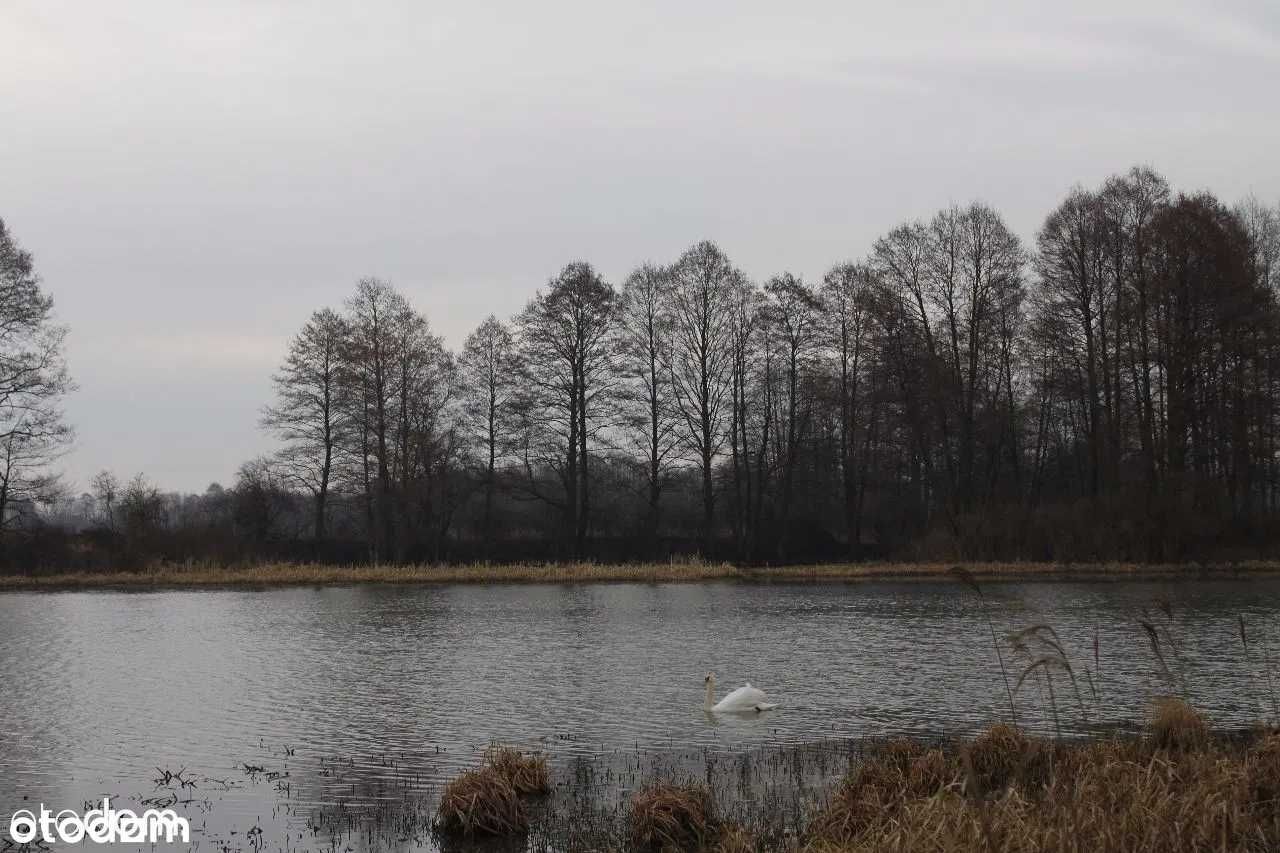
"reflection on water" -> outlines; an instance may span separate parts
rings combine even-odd
[[[186,769],[204,781],[184,795],[207,848],[251,845],[246,832],[261,826],[260,846],[276,850],[289,827],[303,834],[318,805],[357,812],[439,784],[495,739],[546,750],[561,771],[582,757],[675,754],[694,749],[717,754],[848,737],[969,732],[1001,716],[1007,703],[986,624],[973,596],[956,584],[759,585],[727,583],[680,585],[365,587],[209,592],[0,594],[0,819],[32,802],[71,808],[108,794],[132,802],[152,794],[158,769]],[[1090,714],[1093,724],[1133,724],[1163,681],[1136,618],[1160,596],[1169,599],[1188,692],[1216,723],[1243,723],[1256,717],[1265,694],[1242,658],[1235,620],[1244,614],[1255,644],[1280,633],[1280,581],[1162,583],[1010,584],[986,588],[999,633],[1046,621],[1057,630],[1079,671],[1087,667],[1099,696]],[[701,709],[706,671],[716,671],[720,695],[749,680],[783,704],[780,710],[754,717],[708,718]],[[1032,718],[1040,696],[1028,684],[1019,698]],[[1078,715],[1065,714],[1064,727],[1084,726]],[[1255,670],[1267,652],[1254,645]]]

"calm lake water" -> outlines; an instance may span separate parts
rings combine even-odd
[[[842,585],[663,584],[304,588],[267,591],[0,594],[0,837],[13,810],[38,804],[83,810],[85,802],[111,795],[117,808],[172,796],[196,829],[195,849],[418,849],[425,841],[371,840],[359,831],[361,810],[417,797],[424,813],[439,782],[466,766],[493,740],[543,749],[556,770],[627,756],[738,754],[818,741],[901,734],[930,735],[971,732],[1005,715],[1008,701],[976,596],[954,583]],[[1170,602],[1181,662],[1176,665],[1194,702],[1218,725],[1246,724],[1270,701],[1260,673],[1268,642],[1280,656],[1280,580],[1166,583],[1037,583],[989,585],[988,606],[1000,633],[1044,622],[1057,629],[1078,672],[1089,718],[1084,720],[1066,683],[1058,684],[1063,728],[1077,733],[1095,726],[1135,725],[1152,693],[1169,689],[1138,621],[1144,609],[1163,624],[1155,600]],[[703,675],[714,669],[723,692],[749,680],[783,704],[774,712],[744,719],[713,720],[701,711]],[[1037,726],[1049,726],[1038,690],[1028,681],[1018,696],[1019,710]],[[1243,658],[1236,622],[1243,613],[1254,641],[1252,671]],[[162,770],[182,770],[195,785],[155,784]]]

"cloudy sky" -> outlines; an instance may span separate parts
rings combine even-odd
[[[1280,6],[1275,0],[1033,3],[687,2],[389,2],[0,0],[0,216],[31,252],[70,332],[68,358],[80,388],[66,406],[80,437],[63,467],[77,489],[104,466],[125,477],[142,470],[164,487],[191,491],[231,481],[238,463],[272,447],[255,422],[288,339],[313,309],[342,302],[360,275],[384,276],[406,292],[454,347],[489,311],[508,317],[566,261],[585,257],[616,282],[642,260],[670,260],[695,239],[713,238],[754,278],[788,270],[816,279],[831,263],[863,254],[876,236],[900,221],[977,197],[999,208],[1025,239],[1073,182],[1091,185],[1138,162],[1152,164],[1179,189],[1210,188],[1231,202],[1249,193],[1280,201]]]

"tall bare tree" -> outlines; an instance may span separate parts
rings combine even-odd
[[[452,408],[456,387],[456,366],[441,337],[433,333],[426,317],[412,309],[405,300],[390,318],[394,342],[391,365],[394,435],[391,463],[393,488],[392,502],[395,532],[395,558],[403,561],[410,548],[424,549],[437,558],[452,514],[453,491],[450,487],[449,470],[458,449]]]
[[[74,386],[67,371],[63,349],[67,329],[53,320],[53,299],[43,291],[30,254],[23,250],[0,219],[0,532],[10,522],[16,508],[54,499],[60,491],[59,479],[49,467],[67,450],[74,436],[64,419],[61,404],[64,397]]]
[[[481,446],[483,458],[483,508],[481,531],[485,553],[489,551],[492,533],[491,529],[498,460],[509,451],[514,427],[512,409],[518,381],[518,363],[516,345],[510,329],[491,314],[466,339],[459,361],[460,390],[464,423],[472,439]]]
[[[573,262],[549,283],[547,292],[537,294],[517,320],[523,366],[520,408],[525,422],[524,460],[527,486],[533,494],[561,508],[565,541],[573,552],[582,554],[591,524],[590,481],[590,442],[609,422],[610,408],[605,406],[615,378],[610,338],[616,321],[616,295],[612,286],[605,282],[587,262]],[[540,469],[545,466],[558,474],[561,495],[555,496],[539,485]]]
[[[1114,302],[1107,250],[1108,227],[1103,200],[1093,194],[1077,188],[1048,216],[1037,237],[1038,309],[1046,313],[1043,329],[1057,331],[1055,345],[1077,366],[1076,375],[1063,377],[1078,389],[1087,436],[1088,456],[1087,494],[1098,496],[1103,480],[1105,435],[1104,412],[1108,412],[1114,422],[1110,368],[1115,358],[1108,335],[1107,314]],[[1107,391],[1104,403],[1103,385]]]
[[[769,346],[763,294],[743,277],[734,286],[729,308],[730,410],[728,442],[732,475],[731,511],[733,535],[738,552],[751,560],[758,552],[764,494],[768,477],[766,458],[768,454],[771,400],[771,350]]]
[[[391,557],[394,545],[393,460],[397,407],[400,403],[394,366],[399,355],[398,325],[411,310],[404,298],[386,282],[373,278],[364,278],[357,283],[356,293],[346,302],[348,332],[343,360],[344,382],[351,391],[349,398],[352,409],[353,447],[364,505],[371,555],[375,561]]]
[[[817,295],[799,278],[788,272],[769,279],[764,288],[767,299],[767,317],[775,328],[784,383],[782,389],[783,411],[779,412],[778,433],[781,451],[779,465],[781,471],[778,516],[779,530],[778,546],[779,556],[785,558],[800,448],[809,427],[813,395],[811,386],[816,372],[816,360],[820,343],[819,326],[821,303]]]
[[[623,421],[631,446],[641,453],[647,496],[647,509],[644,527],[647,541],[654,545],[659,530],[661,495],[679,461],[678,417],[670,373],[673,322],[668,306],[669,270],[646,263],[633,272],[624,283],[620,299],[618,368],[623,378],[618,397],[626,410]]]
[[[866,264],[845,263],[833,267],[824,277],[820,293],[824,304],[822,329],[825,345],[833,357],[838,393],[839,417],[839,452],[846,529],[851,556],[858,556],[861,539],[861,510],[866,489],[866,469],[870,438],[869,425],[864,419],[869,411],[862,379],[870,360],[868,356],[873,336],[873,302],[876,276]],[[864,436],[861,454],[857,447],[859,433]]]
[[[338,456],[347,445],[351,408],[343,398],[342,360],[348,334],[347,323],[331,309],[323,309],[314,313],[291,342],[283,364],[272,379],[276,401],[264,409],[261,423],[285,444],[276,456],[285,477],[312,495],[314,506],[313,532],[315,539],[323,541],[327,534],[327,507]]]
[[[735,295],[743,277],[717,245],[704,240],[687,250],[672,268],[672,286],[669,291],[673,333],[670,372],[675,401],[679,415],[683,443],[700,468],[703,515],[702,522],[702,545],[704,552],[710,552],[714,533],[714,512],[715,504],[714,465],[727,440],[725,424],[731,406],[733,306]]]

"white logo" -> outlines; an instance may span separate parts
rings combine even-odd
[[[38,817],[30,810],[19,810],[13,814],[9,824],[9,836],[16,844],[28,844],[39,838],[46,843],[61,842],[71,844],[79,843],[86,838],[96,843],[157,843],[160,839],[170,843],[176,838],[189,843],[190,835],[189,821],[168,808],[162,811],[149,809],[141,815],[127,809],[116,811],[109,806],[109,798],[104,798],[100,809],[91,809],[81,816],[68,808],[53,814],[42,803]]]

